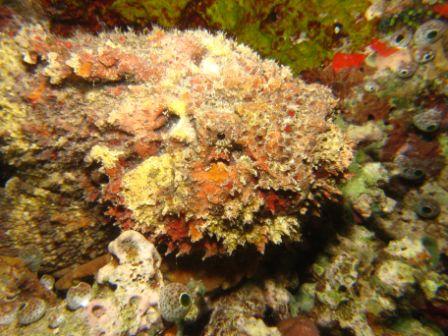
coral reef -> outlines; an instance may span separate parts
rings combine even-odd
[[[108,264],[100,269],[93,286],[81,282],[69,289],[65,299],[55,300],[55,295],[45,290],[46,295],[39,297],[37,291],[30,293],[22,299],[18,297],[2,307],[3,312],[0,327],[0,333],[19,334],[46,335],[53,334],[52,330],[62,335],[138,335],[142,334],[155,335],[167,329],[172,322],[176,322],[178,335],[182,335],[183,323],[187,326],[201,317],[207,309],[213,312],[205,330],[205,335],[282,335],[276,327],[269,327],[265,321],[267,312],[271,321],[279,321],[290,317],[289,306],[291,296],[286,289],[291,283],[285,280],[269,279],[260,284],[253,283],[244,285],[241,289],[214,299],[208,298],[206,305],[203,299],[205,294],[202,284],[191,282],[187,286],[179,283],[165,283],[160,268],[161,258],[154,246],[142,235],[135,231],[127,230],[109,244],[109,251],[115,257]],[[306,330],[313,326],[302,321],[301,325]]]
[[[103,253],[102,248],[111,236],[105,228],[101,213],[97,210],[91,210],[89,205],[80,197],[67,196],[65,192],[53,191],[52,186],[47,184],[52,180],[53,186],[62,186],[69,189],[71,183],[65,179],[58,180],[58,172],[55,176],[42,180],[36,185],[36,181],[31,178],[24,178],[14,177],[8,180],[4,188],[0,188],[0,220],[2,224],[0,230],[0,255],[19,256],[27,262],[29,268],[35,271],[48,272],[71,265],[76,262],[82,263]],[[75,177],[71,175],[70,180]]]
[[[447,203],[448,197],[448,192],[435,181],[425,183],[418,189],[409,191],[404,197],[402,201],[393,212],[386,216],[378,217],[378,226],[394,239],[415,238],[422,239],[429,238],[435,241],[440,251],[447,255],[448,253],[448,237],[447,235],[448,215],[446,206],[440,206]]]
[[[39,298],[32,298],[25,301],[25,302],[18,312],[17,317],[18,321],[20,325],[29,325],[40,320],[46,312],[46,305],[45,301]]]
[[[283,320],[278,327],[282,334],[282,335],[289,336],[299,335],[302,336],[319,336],[320,334],[318,329],[312,320],[302,316],[299,316],[292,319]]]
[[[187,314],[189,310],[192,303],[192,299],[188,289],[185,285],[177,283],[172,283],[163,287],[160,294],[159,309],[164,319],[170,322],[177,322],[183,320]]]
[[[44,335],[52,334],[51,329],[55,329],[60,335],[135,335],[141,331],[153,332],[164,329],[160,314],[157,308],[160,290],[163,286],[163,280],[159,269],[160,263],[160,257],[154,246],[141,235],[134,231],[126,231],[115,240],[109,244],[109,249],[116,259],[100,269],[97,275],[97,281],[92,288],[89,284],[81,282],[68,290],[66,300],[53,300],[51,304],[47,304],[48,300],[36,297],[25,300],[25,304],[19,309],[16,318],[12,318],[0,327],[0,332],[15,335],[21,334]],[[114,290],[108,285],[115,285]]]
[[[97,275],[97,280],[99,284],[107,283],[115,286],[114,298],[93,298],[87,308],[90,318],[91,327],[99,326],[102,333],[113,334],[124,328],[135,334],[139,329],[151,329],[160,322],[160,315],[156,308],[159,297],[159,292],[164,283],[159,268],[161,259],[154,246],[138,233],[130,230],[124,232],[115,240],[109,244],[109,251],[118,259],[118,264],[113,261],[100,269]],[[104,312],[99,316],[95,312],[98,308]],[[117,323],[123,325],[117,328]],[[131,309],[126,314],[126,309]],[[102,321],[110,321],[103,324]]]
[[[71,310],[75,310],[84,307],[88,305],[91,298],[91,287],[88,283],[80,282],[78,284],[70,288],[67,293],[66,299],[67,303],[67,307]]]
[[[424,10],[411,12],[405,3],[403,7],[390,17],[390,21],[383,20],[384,35],[365,48],[361,65],[346,64],[347,68],[341,69],[338,62],[319,73],[309,73],[310,79],[316,79],[315,74],[337,90],[344,113],[343,127],[358,147],[349,171],[354,175],[342,187],[347,206],[349,229],[339,237],[339,243],[333,245],[314,263],[311,281],[302,285],[297,297],[299,311],[309,314],[326,330],[348,330],[356,335],[442,335],[446,330],[446,319],[439,312],[432,318],[432,307],[445,307],[447,298],[446,252],[446,203],[446,154],[443,147],[446,128],[446,42],[448,38],[446,21],[433,18],[431,12]],[[352,80],[338,88],[337,84],[350,73]],[[418,18],[409,18],[418,12]]]
[[[371,69],[361,82],[352,86],[344,98],[348,121],[358,124],[360,128],[373,124],[383,131],[374,138],[370,137],[368,143],[360,143],[355,162],[350,169],[357,175],[344,186],[344,195],[353,205],[354,209],[360,217],[373,219],[376,227],[393,239],[412,238],[423,239],[427,237],[436,241],[442,252],[446,253],[446,216],[442,204],[446,203],[446,176],[443,172],[446,161],[441,143],[438,139],[446,129],[446,96],[445,87],[446,59],[447,23],[439,19],[430,19],[417,26],[400,23],[389,32],[384,37],[366,58],[366,63]],[[378,104],[383,111],[378,115],[373,108],[358,110],[372,96],[385,104]],[[399,71],[409,70],[412,63],[412,70],[404,74]],[[356,134],[352,131],[351,139],[356,139]],[[367,83],[372,86],[371,90],[366,88]],[[349,125],[349,132],[355,126]],[[382,48],[377,47],[383,42]]]
[[[118,0],[92,1],[54,1],[40,0],[0,8],[0,335],[172,335],[373,336],[440,336],[448,333],[448,134],[447,76],[448,70],[448,5],[442,1],[270,1],[140,1]],[[275,56],[275,61],[258,56]],[[191,28],[208,27],[211,31]]]
[[[56,299],[55,295],[44,286],[41,283],[35,274],[29,270],[21,259],[3,256],[0,256],[0,300],[4,303],[8,301],[15,300],[23,301],[31,297],[41,298],[50,303],[54,303]]]
[[[327,327],[336,322],[341,328],[349,329],[356,335],[380,335],[398,328],[401,316],[396,314],[398,306],[401,315],[411,314],[417,302],[422,300],[447,302],[447,294],[448,276],[436,273],[440,268],[438,261],[440,251],[434,249],[429,240],[414,238],[407,238],[391,241],[387,246],[371,232],[360,226],[354,226],[346,236],[339,237],[339,243],[334,245],[312,266],[316,282],[302,285],[298,301],[299,309],[315,316],[320,324]],[[414,325],[411,330],[416,333],[418,328],[427,329],[427,335],[439,335],[441,331],[429,324],[424,328],[417,320],[413,320]]]
[[[289,315],[288,307],[290,296],[287,290],[272,280],[267,280],[263,285],[249,284],[234,292],[226,296],[222,296],[211,304],[213,311],[208,324],[205,329],[204,335],[209,336],[233,335],[252,336],[259,335],[282,336],[277,328],[267,326],[263,320],[263,318],[268,308],[273,317],[279,320],[287,318]]]
[[[54,284],[56,289],[61,290],[66,290],[74,285],[77,280],[90,276],[94,276],[98,271],[101,268],[110,262],[111,257],[110,254],[105,254],[88,262],[81,265],[76,264],[71,266],[67,268],[61,269],[53,274],[59,279]]]

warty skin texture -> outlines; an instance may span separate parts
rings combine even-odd
[[[39,160],[43,166],[40,172],[44,177],[49,170],[62,172],[71,168],[79,179],[84,199],[107,206],[105,214],[110,216],[124,229],[132,228],[167,246],[168,252],[189,253],[194,247],[204,251],[206,256],[223,253],[230,254],[241,246],[253,245],[262,253],[267,245],[300,240],[300,216],[318,213],[327,200],[335,200],[339,193],[335,187],[351,160],[351,148],[344,135],[331,121],[336,102],[329,89],[317,84],[306,84],[292,75],[290,70],[270,60],[263,60],[250,49],[227,38],[221,33],[213,34],[201,30],[180,32],[157,29],[141,34],[114,31],[95,36],[78,33],[66,39],[52,35],[44,24],[25,23],[3,34],[3,42],[12,58],[2,69],[11,84],[20,79],[23,87],[10,86],[4,106],[20,106],[7,108],[1,117],[14,123],[7,131],[6,144],[1,147],[9,165],[21,167]],[[24,117],[16,119],[17,111]]]

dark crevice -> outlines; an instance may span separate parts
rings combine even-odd
[[[0,187],[3,188],[5,187],[6,183],[9,179],[13,177],[16,169],[13,167],[7,164],[5,159],[4,159],[3,155],[0,154]]]

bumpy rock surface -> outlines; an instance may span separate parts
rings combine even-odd
[[[66,39],[52,35],[44,24],[22,22],[20,28],[10,28],[1,34],[4,59],[0,67],[4,78],[1,88],[2,97],[0,119],[5,125],[1,150],[9,166],[31,171],[36,164],[39,178],[25,183],[56,190],[58,200],[64,197],[80,202],[75,211],[87,211],[87,201],[104,204],[104,212],[91,214],[93,220],[85,219],[85,226],[100,230],[105,214],[112,216],[124,230],[131,228],[166,244],[169,251],[187,253],[196,246],[208,255],[232,252],[240,246],[253,245],[262,253],[266,244],[300,240],[300,216],[319,213],[320,206],[338,194],[335,184],[342,176],[351,159],[351,149],[340,130],[332,123],[332,111],[336,102],[328,89],[318,84],[307,84],[293,77],[289,69],[269,60],[264,60],[244,45],[240,45],[221,34],[211,34],[205,31],[166,31],[157,29],[145,34],[110,32],[96,36],[78,33]],[[104,235],[91,233],[90,239],[101,241]],[[74,186],[62,195],[70,180]],[[8,234],[8,239],[14,243],[18,240]],[[0,210],[11,212],[11,205]]]
[[[433,326],[423,325],[417,320],[402,318],[396,311],[399,306],[400,312],[407,312],[409,315],[425,301],[433,304],[447,302],[448,277],[444,274],[437,273],[440,254],[436,247],[435,242],[416,238],[406,238],[391,241],[387,246],[371,232],[361,226],[354,226],[346,236],[339,237],[339,242],[328,249],[327,253],[322,255],[312,267],[316,282],[302,285],[299,297],[299,305],[302,311],[311,313],[321,325],[329,327],[337,323],[340,327],[350,329],[356,336],[371,336],[391,333],[398,330],[404,325],[410,324],[406,330],[411,330],[418,334],[417,330],[426,335],[439,335],[438,329]],[[388,323],[384,322],[386,315],[389,319]]]
[[[267,326],[263,320],[265,314],[268,308],[272,318],[283,319],[289,317],[289,311],[288,306],[290,297],[287,290],[271,280],[267,280],[263,285],[249,284],[230,294],[220,297],[212,303],[213,311],[208,324],[205,329],[205,336],[221,336],[228,335],[254,336],[258,335],[271,336],[281,336],[280,332],[277,328]]]
[[[259,28],[247,9],[257,5],[257,15],[263,16],[261,45],[278,49],[283,63],[305,46],[321,45],[318,34],[332,35],[332,63],[302,74],[307,81],[327,84],[339,100],[343,112],[336,121],[357,147],[347,183],[342,185],[346,213],[334,206],[324,222],[315,220],[328,200],[334,200],[351,158],[351,148],[333,121],[334,100],[326,88],[293,78],[287,69],[265,60],[222,35],[198,31],[109,32],[94,36],[72,31],[70,39],[51,34],[45,19],[23,20],[0,6],[0,254],[17,255],[22,259],[0,257],[0,334],[65,335],[172,334],[175,327],[208,335],[272,335],[319,334],[339,335],[440,336],[448,331],[447,225],[448,183],[448,110],[447,106],[448,34],[446,3],[430,1],[375,0],[365,14],[358,1],[346,7],[335,1],[298,2],[294,9],[274,1],[260,7],[257,1],[227,1],[187,2],[186,14],[200,5],[201,11],[226,22],[214,28],[234,26],[241,42]],[[379,34],[359,51],[351,36],[361,34],[328,7],[345,10],[356,6],[356,15],[344,15],[365,28],[377,26]],[[39,283],[28,270],[45,272],[95,258],[88,263],[55,272],[58,294],[71,287],[64,301],[51,292],[53,281]],[[259,285],[274,268],[283,274],[300,271],[300,290],[291,296],[285,288],[297,290],[296,273],[286,285],[280,278]],[[62,14],[73,9],[63,0],[45,10],[68,21],[80,17]],[[113,257],[103,253],[114,223],[125,232],[109,247]],[[160,257],[147,239],[158,245],[160,251],[192,255],[184,258],[166,257],[160,273]],[[90,1],[86,16],[96,15],[109,5],[103,1]],[[200,264],[196,249],[208,256],[239,251],[234,258],[212,258]],[[266,257],[259,254],[268,245],[301,240],[305,242],[268,249]],[[279,22],[292,19],[301,35],[296,34]],[[102,267],[93,286],[77,281],[88,281]],[[269,33],[286,43],[269,42]],[[319,6],[321,15],[313,15],[312,6]],[[217,267],[200,269],[207,262]],[[132,13],[125,0],[122,9]],[[271,267],[272,256],[279,267]]]
[[[41,336],[54,334],[80,336],[88,335],[95,336],[135,335],[144,330],[151,334],[165,329],[158,309],[159,293],[163,285],[163,279],[159,268],[161,259],[154,246],[136,231],[126,231],[109,245],[109,249],[116,259],[99,270],[97,280],[92,287],[85,283],[80,283],[70,289],[66,299],[56,301],[53,293],[38,287],[30,293],[25,290],[13,296],[6,291],[5,284],[0,289],[0,299],[2,303],[0,325],[0,334]],[[8,279],[12,276],[4,274],[3,278]]]

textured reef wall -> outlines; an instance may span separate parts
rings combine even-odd
[[[117,262],[111,262],[100,269],[97,277],[98,285],[92,286],[82,281],[68,290],[65,300],[57,302],[49,302],[38,296],[36,289],[30,298],[21,301],[17,300],[4,302],[2,306],[3,320],[1,324],[5,326],[1,332],[17,334],[14,328],[20,325],[20,334],[36,335],[49,335],[55,332],[61,335],[112,335],[135,334],[140,330],[147,330],[153,332],[161,328],[161,315],[157,308],[160,290],[163,286],[163,279],[159,268],[161,259],[154,246],[135,231],[127,231],[109,245],[109,251],[117,258]],[[41,280],[40,282],[47,285],[46,293],[51,293],[51,282]],[[98,286],[102,284],[110,284],[115,286],[115,290],[111,290],[108,286]]]
[[[447,14],[447,5],[437,4],[431,10],[421,4],[415,4],[410,8],[403,4],[392,15],[383,17],[379,27],[385,31],[358,53],[337,54],[326,69],[310,71],[303,75],[310,80],[318,80],[329,85],[341,100],[344,112],[343,127],[358,149],[349,170],[354,175],[342,188],[349,209],[350,229],[339,236],[338,242],[331,245],[316,261],[312,268],[311,281],[303,284],[297,298],[298,310],[314,316],[322,326],[334,331],[336,325],[357,335],[441,335],[446,332],[447,274],[446,266],[447,240],[447,161],[445,144],[447,124],[447,94],[446,87],[448,39],[447,24],[442,16]]]
[[[204,289],[199,283],[191,282],[187,285],[179,283],[165,283],[161,270],[161,258],[156,249],[144,236],[135,231],[127,230],[109,244],[109,251],[115,258],[98,271],[96,283],[92,286],[85,282],[80,282],[67,291],[65,299],[57,301],[52,289],[51,277],[42,277],[39,281],[18,258],[0,259],[0,274],[5,278],[11,274],[26,274],[28,279],[15,278],[16,282],[0,288],[2,303],[0,310],[0,331],[5,334],[17,335],[22,334],[39,336],[56,334],[80,336],[87,335],[103,336],[126,335],[159,335],[165,331],[164,335],[174,335],[168,328],[170,322],[177,325],[178,335],[182,335],[183,324],[194,322],[203,315],[205,310]],[[281,335],[276,328],[267,326],[260,317],[269,309],[273,316],[288,317],[289,292],[272,280],[267,280],[262,284],[248,284],[233,294],[222,297],[209,303],[214,312],[206,328],[205,335]],[[5,296],[16,295],[14,300],[5,300]]]
[[[15,335],[145,335],[342,336],[441,336],[448,332],[448,136],[447,74],[448,70],[448,5],[441,1],[266,1],[42,1],[46,5],[30,15],[16,15],[12,9],[0,6],[0,163],[2,168],[0,194],[0,333]],[[148,27],[153,23],[182,30]],[[192,28],[223,29],[227,34]],[[276,62],[258,55],[276,57]],[[300,79],[292,74],[302,70]]]

